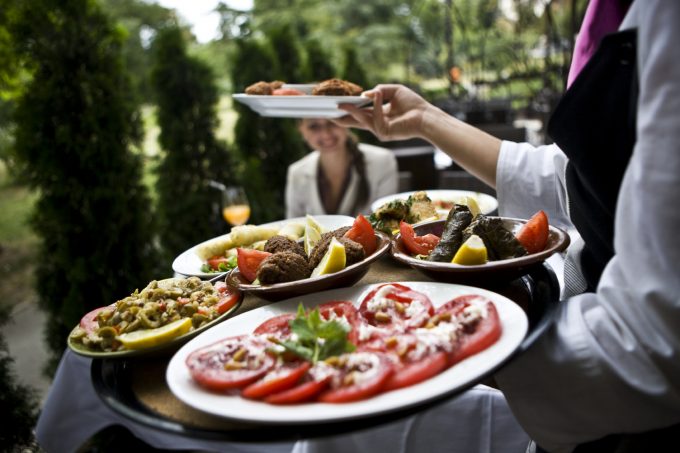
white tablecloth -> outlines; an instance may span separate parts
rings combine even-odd
[[[479,385],[446,403],[405,419],[359,432],[323,439],[269,443],[248,443],[224,442],[192,438],[151,428],[128,419],[108,408],[95,393],[90,376],[91,360],[77,355],[67,350],[63,356],[37,425],[36,434],[39,445],[49,453],[73,452],[89,438],[102,429],[114,425],[122,425],[148,444],[161,449],[244,452],[261,452],[324,453],[370,451],[397,452],[500,453],[525,451],[529,438],[515,420],[500,392],[487,386]],[[266,440],[266,429],[262,435]]]

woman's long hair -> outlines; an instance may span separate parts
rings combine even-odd
[[[356,171],[358,176],[358,188],[357,195],[353,204],[352,211],[355,215],[360,213],[360,209],[369,201],[370,190],[366,173],[366,166],[364,156],[358,146],[358,140],[354,134],[349,133],[346,145],[352,159],[352,165]]]

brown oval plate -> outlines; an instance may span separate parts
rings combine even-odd
[[[243,292],[252,294],[270,301],[276,301],[320,291],[337,288],[351,286],[360,280],[368,271],[371,264],[387,252],[390,247],[390,238],[385,234],[376,230],[378,245],[374,253],[360,262],[347,267],[339,272],[290,282],[267,285],[252,285],[245,279],[237,268],[233,269],[226,277],[226,283],[231,288],[235,288]]]
[[[549,236],[547,246],[543,251],[517,258],[494,261],[490,261],[482,265],[463,265],[439,262],[432,262],[412,257],[406,249],[399,233],[394,236],[392,241],[391,254],[396,260],[408,265],[435,280],[452,283],[464,283],[485,286],[491,286],[509,281],[519,277],[529,272],[532,266],[541,263],[555,253],[564,251],[570,243],[569,235],[563,230],[549,225]],[[436,220],[419,224],[413,226],[416,235],[423,235],[431,233],[441,237],[446,220]],[[510,218],[501,218],[506,229],[515,234],[528,220]]]

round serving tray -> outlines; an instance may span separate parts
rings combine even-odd
[[[197,438],[244,442],[262,442],[263,425],[230,421],[194,410],[177,400],[170,392],[165,381],[165,371],[168,360],[159,359],[142,362],[130,360],[95,359],[92,363],[91,376],[95,389],[105,404],[118,413],[138,423],[168,432]],[[559,302],[559,284],[555,274],[548,263],[538,263],[525,275],[511,282],[506,287],[493,289],[517,302],[526,311],[529,322],[529,331],[517,350],[508,360],[527,350],[545,331],[551,324]],[[274,441],[330,436],[361,430],[398,420],[444,403],[468,388],[442,394],[439,398],[405,409],[361,419],[301,425],[266,425],[267,440]],[[156,408],[139,398],[139,393],[146,391],[162,392],[167,404],[162,408]],[[506,360],[477,381],[482,382],[503,366]],[[181,421],[176,415],[182,411],[189,414]]]

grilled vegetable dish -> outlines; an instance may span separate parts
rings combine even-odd
[[[411,224],[420,222],[429,219],[433,219],[437,217],[437,213],[434,205],[425,191],[421,191],[409,196],[406,200],[398,199],[386,203],[370,215],[368,219],[374,229],[390,234],[394,231],[399,229],[399,221],[404,221]]]

